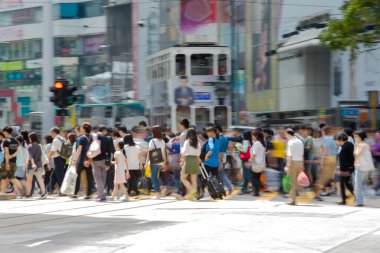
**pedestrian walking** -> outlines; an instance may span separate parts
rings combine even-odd
[[[243,141],[241,147],[240,145],[236,146],[240,153],[240,158],[242,162],[243,172],[243,183],[240,195],[247,194],[249,194],[248,188],[249,184],[253,185],[253,181],[252,168],[250,160],[251,156],[252,140],[252,132],[250,131],[245,131],[243,135]]]
[[[370,150],[370,146],[364,141],[367,137],[366,132],[362,130],[358,130],[354,132],[355,146],[354,150],[355,162],[354,161],[355,168],[354,187],[356,199],[356,206],[360,207],[364,205],[364,189],[365,191],[364,185],[367,178],[368,180],[368,173],[375,170],[374,164]]]
[[[9,126],[7,126],[3,129],[3,133],[5,137],[2,143],[2,147],[4,151],[4,160],[0,167],[1,192],[6,194],[9,182],[13,184],[14,190],[16,194],[20,193],[21,197],[25,195],[24,190],[19,181],[15,177],[15,173],[17,169],[17,152],[19,144],[12,136],[13,128]]]
[[[45,199],[47,196],[47,192],[45,186],[43,177],[44,171],[42,160],[42,157],[43,153],[42,147],[39,142],[39,139],[36,133],[33,132],[29,134],[29,140],[30,142],[29,151],[31,166],[27,169],[26,173],[27,179],[27,189],[26,193],[28,197],[32,196],[32,188],[33,180],[34,176],[35,176],[41,191],[41,199]]]
[[[52,171],[50,184],[49,188],[53,193],[55,186],[55,184],[58,184],[59,188],[61,187],[63,180],[65,176],[65,167],[66,161],[62,156],[61,158],[60,153],[62,149],[62,144],[65,143],[65,139],[60,135],[60,131],[59,128],[55,127],[51,129],[50,134],[53,139],[52,147],[50,152],[48,156],[49,161],[53,160],[54,162],[54,170]]]
[[[258,130],[254,130],[252,133],[252,137],[253,145],[251,151],[251,155],[250,160],[252,163],[252,167],[253,195],[255,196],[259,196],[259,192],[261,187],[262,187],[261,176],[262,172],[265,170],[266,164],[265,157],[266,159],[266,144],[264,138],[263,132]]]
[[[76,141],[76,152],[72,161],[72,166],[76,168],[76,170],[78,177],[77,177],[75,190],[73,198],[77,198],[77,195],[79,191],[81,183],[81,175],[82,171],[86,171],[87,181],[87,193],[85,199],[91,199],[92,187],[91,182],[92,176],[89,159],[88,161],[87,157],[87,153],[89,148],[90,141],[91,125],[88,123],[82,123],[80,131],[81,135]]]
[[[291,182],[290,198],[293,200],[287,204],[291,205],[296,205],[297,187],[297,180],[299,173],[303,170],[304,162],[304,146],[301,140],[295,136],[295,132],[291,129],[286,129],[286,136],[288,140],[287,147],[287,163],[285,168],[285,172],[289,175]]]
[[[228,194],[232,194],[233,189],[233,185],[228,176],[225,169],[227,162],[227,151],[229,143],[229,141],[223,134],[223,130],[221,126],[218,125],[215,127],[219,136],[220,147],[219,154],[219,176],[221,180],[227,188],[228,190]]]
[[[127,158],[124,151],[124,142],[119,142],[117,145],[115,155],[114,153],[114,158],[115,160],[111,162],[115,165],[115,167],[114,188],[110,199],[112,202],[117,196],[117,194],[120,188],[124,194],[124,201],[128,201],[129,199],[127,188],[125,186],[126,180],[130,178],[130,174],[128,168],[127,162]]]
[[[354,156],[354,145],[349,140],[348,136],[345,132],[341,132],[337,134],[336,141],[337,145],[341,147],[341,150],[339,154],[339,158],[340,180],[340,189],[341,193],[342,201],[337,204],[345,205],[347,197],[346,192],[346,188],[350,191],[353,196],[354,194],[354,189],[352,183],[352,174],[354,171],[354,163],[355,159]]]
[[[184,197],[189,200],[193,200],[196,196],[197,192],[197,178],[200,173],[199,166],[201,161],[199,157],[201,152],[201,146],[198,140],[196,131],[193,129],[189,129],[186,135],[186,139],[183,146],[181,150],[181,161],[182,165],[181,176],[181,180],[184,185],[186,189],[187,195]],[[188,177],[191,177],[189,182]]]
[[[167,157],[166,144],[163,138],[162,128],[159,126],[153,126],[152,129],[153,138],[149,142],[149,151],[146,160],[146,165],[150,163],[151,174],[151,178],[153,185],[154,190],[159,194],[158,197],[159,198],[164,195],[166,190],[163,186],[161,190],[159,176],[160,170],[165,170],[167,166]]]
[[[130,177],[128,179],[128,194],[131,195],[139,195],[138,182],[141,170],[143,169],[142,165],[141,152],[139,146],[134,142],[133,137],[131,134],[127,134],[124,138],[124,152],[127,159],[128,170],[129,172]]]

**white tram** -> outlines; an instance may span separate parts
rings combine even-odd
[[[173,131],[178,131],[178,121],[184,118],[188,118],[197,129],[201,129],[205,127],[207,123],[214,122],[227,129],[231,124],[231,66],[230,49],[227,47],[218,46],[214,44],[186,44],[179,46],[175,46],[159,52],[150,56],[147,61],[147,78],[148,82],[147,91],[147,106],[150,123],[152,125],[160,125]]]

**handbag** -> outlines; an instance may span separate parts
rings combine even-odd
[[[263,172],[265,169],[265,164],[261,164],[253,163],[252,166],[252,168],[251,168],[253,172],[258,173]]]
[[[149,153],[150,163],[154,165],[154,164],[158,164],[164,162],[163,155],[161,148],[157,148],[155,144],[154,140],[152,140],[153,143],[155,148],[154,149],[149,151]]]
[[[251,148],[250,145],[247,149],[247,152],[240,152],[240,159],[243,161],[247,161],[249,160],[251,156],[250,155]]]
[[[304,171],[302,171],[298,174],[297,179],[297,185],[301,187],[308,187],[310,184],[310,182],[307,176]]]

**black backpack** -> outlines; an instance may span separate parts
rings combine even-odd
[[[208,140],[207,140],[203,145],[201,149],[200,158],[204,163],[205,159],[205,158],[208,152],[207,150]],[[214,142],[214,137],[213,140]]]

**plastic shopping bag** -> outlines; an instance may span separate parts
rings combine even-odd
[[[285,193],[289,193],[291,188],[291,181],[289,176],[287,175],[285,175],[282,180],[282,186],[283,190]]]
[[[308,187],[310,184],[310,182],[307,176],[304,171],[301,171],[298,176],[297,179],[297,185],[301,187]]]
[[[151,171],[150,164],[147,164],[146,167],[144,175],[146,178],[150,178],[151,176]]]
[[[72,166],[70,166],[67,170],[60,190],[62,194],[69,195],[70,195],[74,194],[76,183],[76,182],[78,175],[76,171],[76,168]]]

